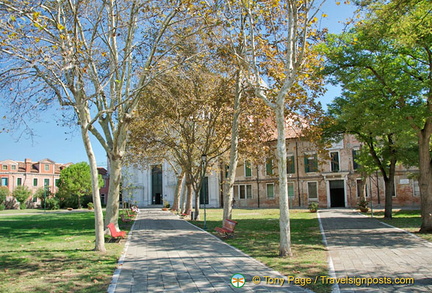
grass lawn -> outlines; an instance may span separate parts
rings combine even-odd
[[[307,210],[291,210],[291,232],[293,257],[282,258],[278,256],[279,252],[279,209],[233,209],[233,220],[238,221],[235,231],[235,237],[230,239],[226,239],[226,242],[234,246],[272,268],[287,276],[315,278],[317,276],[328,276],[327,256],[325,247],[323,245],[317,217],[315,213],[311,213]],[[222,209],[207,209],[207,227],[209,232],[214,232],[214,228],[221,225],[222,213]],[[330,292],[331,288],[327,285],[317,284],[307,288],[317,292]],[[203,221],[196,222],[192,220],[192,223],[203,228]],[[203,210],[201,210],[201,219],[203,219]]]
[[[424,234],[418,233],[422,222],[420,212],[419,210],[405,210],[393,209],[393,219],[389,220],[383,219],[384,215],[384,211],[377,211],[379,212],[374,211],[374,217],[383,222],[387,223],[391,225],[408,231],[428,241],[432,242],[432,234]],[[370,215],[370,212],[367,214]]]
[[[0,292],[106,292],[119,257],[124,247],[124,243],[106,243],[107,253],[100,253],[93,251],[94,245],[94,216],[92,212],[65,212],[61,213],[49,212],[45,213],[38,211],[31,215],[20,214],[11,216],[11,211],[1,211],[0,216]],[[35,212],[34,210],[27,210],[18,213]],[[123,230],[129,227],[122,227]]]

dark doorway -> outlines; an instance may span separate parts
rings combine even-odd
[[[330,195],[331,207],[345,207],[345,194],[344,181],[342,180],[335,180],[333,181],[329,181],[330,187]]]
[[[152,195],[152,204],[159,205],[163,203],[162,192],[162,167],[159,165],[152,167],[152,191],[151,189]]]
[[[209,204],[208,187],[208,177],[204,177],[203,180],[201,189],[200,194],[200,204],[204,204],[205,203],[206,205]]]

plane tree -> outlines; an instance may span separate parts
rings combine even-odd
[[[292,0],[252,1],[245,0],[240,2],[241,8],[239,12],[245,15],[245,19],[236,24],[242,38],[242,43],[245,47],[243,55],[239,55],[247,71],[248,83],[254,90],[255,96],[263,100],[270,109],[276,122],[277,134],[277,145],[276,149],[278,181],[278,188],[280,212],[280,239],[279,256],[292,256],[291,244],[286,162],[286,136],[287,118],[300,124],[302,120],[308,120],[310,125],[314,124],[320,114],[320,106],[315,102],[315,98],[323,92],[323,79],[316,74],[316,68],[320,66],[322,59],[314,49],[316,43],[320,42],[323,32],[318,31],[314,26],[320,17],[325,15],[319,13],[320,8],[324,1],[296,1]]]
[[[232,210],[234,194],[234,188],[235,176],[240,156],[256,162],[269,154],[266,142],[273,130],[268,128],[275,126],[268,123],[270,119],[269,109],[264,102],[258,99],[249,83],[250,77],[249,68],[245,61],[248,48],[246,41],[244,29],[247,20],[247,16],[244,10],[244,5],[243,1],[230,1],[214,1],[216,14],[215,18],[219,21],[217,26],[208,31],[208,35],[214,44],[218,47],[217,52],[218,57],[232,73],[233,79],[232,93],[233,105],[231,116],[230,146],[229,154],[225,154],[221,160],[226,169],[226,175],[223,181],[223,220],[232,218]]]
[[[231,91],[232,83],[230,75],[224,76],[214,71],[217,66],[215,60],[204,54],[199,58],[166,72],[153,81],[147,93],[141,97],[132,127],[129,142],[130,160],[135,163],[143,162],[154,159],[158,160],[162,158],[174,162],[173,166],[178,168],[178,189],[184,174],[185,175],[187,200],[183,212],[191,210],[195,206],[195,217],[199,220],[199,194],[202,184],[202,175],[226,151],[229,140],[229,129],[231,105]],[[203,163],[200,158],[204,153],[208,159]],[[176,202],[178,203],[179,190],[176,194]]]
[[[78,123],[92,172],[93,200],[95,206],[96,250],[104,251],[104,226],[98,185],[96,160],[90,138],[92,134],[106,151],[110,167],[110,185],[105,222],[117,224],[122,160],[125,151],[127,135],[133,112],[142,93],[151,80],[166,69],[176,65],[165,61],[183,44],[181,40],[206,26],[205,17],[206,11],[202,9],[203,1],[159,1],[113,0],[101,1],[78,0],[50,1],[1,0],[0,5],[0,59],[3,67],[0,76],[0,89],[14,113],[10,117],[15,125],[20,125],[29,117],[53,104],[66,111],[64,115]]]

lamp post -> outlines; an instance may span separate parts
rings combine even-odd
[[[206,230],[207,230],[206,216],[206,195],[203,189],[204,185],[203,186],[203,182],[205,175],[205,169],[207,160],[207,156],[206,154],[202,154],[201,158],[202,168],[201,185],[201,193],[203,194],[204,212],[204,225],[203,229]]]

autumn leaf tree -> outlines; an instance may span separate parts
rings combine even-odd
[[[2,94],[12,106],[15,118],[28,117],[24,115],[47,107],[56,102],[60,109],[69,111],[67,117],[73,117],[80,129],[92,172],[93,200],[95,206],[96,250],[105,251],[104,242],[104,225],[99,193],[96,161],[89,135],[94,136],[106,151],[110,167],[110,185],[105,223],[118,223],[118,214],[122,159],[125,152],[128,130],[132,117],[132,112],[136,108],[139,98],[146,87],[157,75],[175,64],[164,62],[166,57],[173,54],[182,45],[181,40],[206,26],[205,21],[197,21],[205,16],[201,1],[147,1],[125,0],[91,1],[87,0],[67,1],[0,1],[0,19],[1,39],[0,56],[3,68],[0,78]]]
[[[143,95],[136,112],[129,142],[131,157],[135,163],[144,162],[155,155],[157,160],[164,159],[174,162],[173,167],[178,166],[178,189],[184,174],[186,183],[187,193],[186,205],[182,212],[191,210],[195,206],[195,218],[199,219],[200,215],[199,208],[200,204],[199,195],[202,184],[202,176],[209,168],[227,149],[230,119],[228,114],[230,113],[232,83],[229,76],[224,76],[218,73],[217,69],[218,65],[216,60],[207,54],[198,54],[198,57],[186,64],[179,64],[176,68],[166,72],[153,81],[148,92]],[[207,157],[207,162],[201,163],[201,157],[204,153]],[[178,191],[176,196],[177,206],[179,193]]]
[[[246,24],[247,16],[244,12],[243,2],[230,0],[228,1],[214,1],[216,17],[218,21],[218,25],[208,32],[209,37],[217,47],[216,53],[219,59],[231,70],[233,78],[232,94],[233,98],[233,106],[231,116],[230,147],[229,154],[221,158],[227,174],[223,180],[223,220],[232,218],[232,210],[234,195],[234,188],[235,176],[240,157],[251,159],[264,157],[262,150],[267,155],[265,143],[267,134],[272,132],[268,128],[269,108],[262,102],[257,99],[248,81],[251,78],[248,72],[249,68],[245,62],[246,53],[248,49],[244,32],[244,27]]]
[[[314,45],[321,40],[322,33],[314,28],[314,24],[318,21],[318,17],[325,16],[319,14],[319,10],[324,1],[302,1],[288,0],[257,1],[243,0],[242,5],[242,12],[247,16],[241,28],[246,47],[245,54],[242,58],[248,69],[249,83],[255,90],[255,95],[263,100],[271,109],[276,122],[277,130],[277,144],[278,178],[280,214],[280,239],[279,256],[292,256],[290,229],[286,164],[286,134],[287,118],[300,123],[303,120],[314,121],[321,108],[313,100],[323,92],[323,80],[315,73],[323,60],[314,49]]]

